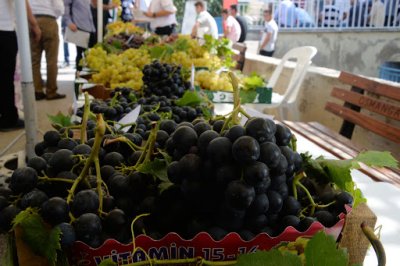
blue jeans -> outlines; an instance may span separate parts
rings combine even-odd
[[[68,64],[69,64],[69,50],[68,43],[66,42],[63,43],[64,57],[64,62]]]

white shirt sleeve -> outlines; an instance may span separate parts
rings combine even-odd
[[[53,0],[52,3],[53,1],[53,6],[55,14],[57,18],[63,15],[65,10],[64,5],[64,1],[62,0]]]
[[[201,24],[204,24],[206,22],[207,18],[204,13],[200,13],[197,17],[197,20],[196,21]]]
[[[172,0],[161,0],[161,5],[162,9],[170,12],[174,12],[174,14],[177,10],[175,6],[174,5]]]

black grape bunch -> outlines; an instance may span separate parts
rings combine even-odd
[[[162,63],[158,61],[153,61],[152,63],[145,66],[143,70],[143,77],[144,87],[143,91],[145,96],[157,95],[158,96],[165,96],[171,99],[177,99],[183,96],[184,92],[190,88],[190,83],[186,82],[182,77],[182,67],[177,65]]]

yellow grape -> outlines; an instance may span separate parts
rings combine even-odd
[[[233,91],[233,88],[229,78],[227,74],[223,73],[222,72],[219,76],[217,73],[204,70],[200,71],[198,71],[195,76],[195,83],[204,89],[216,91],[218,90],[227,91]]]

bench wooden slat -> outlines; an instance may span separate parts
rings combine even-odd
[[[396,100],[400,100],[400,87],[390,86],[392,85],[385,84],[359,76],[346,72],[342,71],[338,79],[344,83],[345,83],[365,90],[374,93]]]
[[[354,111],[339,105],[335,103],[327,102],[325,109],[341,117],[347,121],[351,122],[386,138],[395,142],[396,143],[400,143],[400,130],[397,128],[384,123],[360,113]]]
[[[334,87],[331,93],[331,96],[335,97],[342,100],[366,109],[371,111],[382,115],[396,120],[400,120],[400,107],[395,106],[386,102],[382,101],[350,91]],[[400,88],[399,91],[400,94]]]

